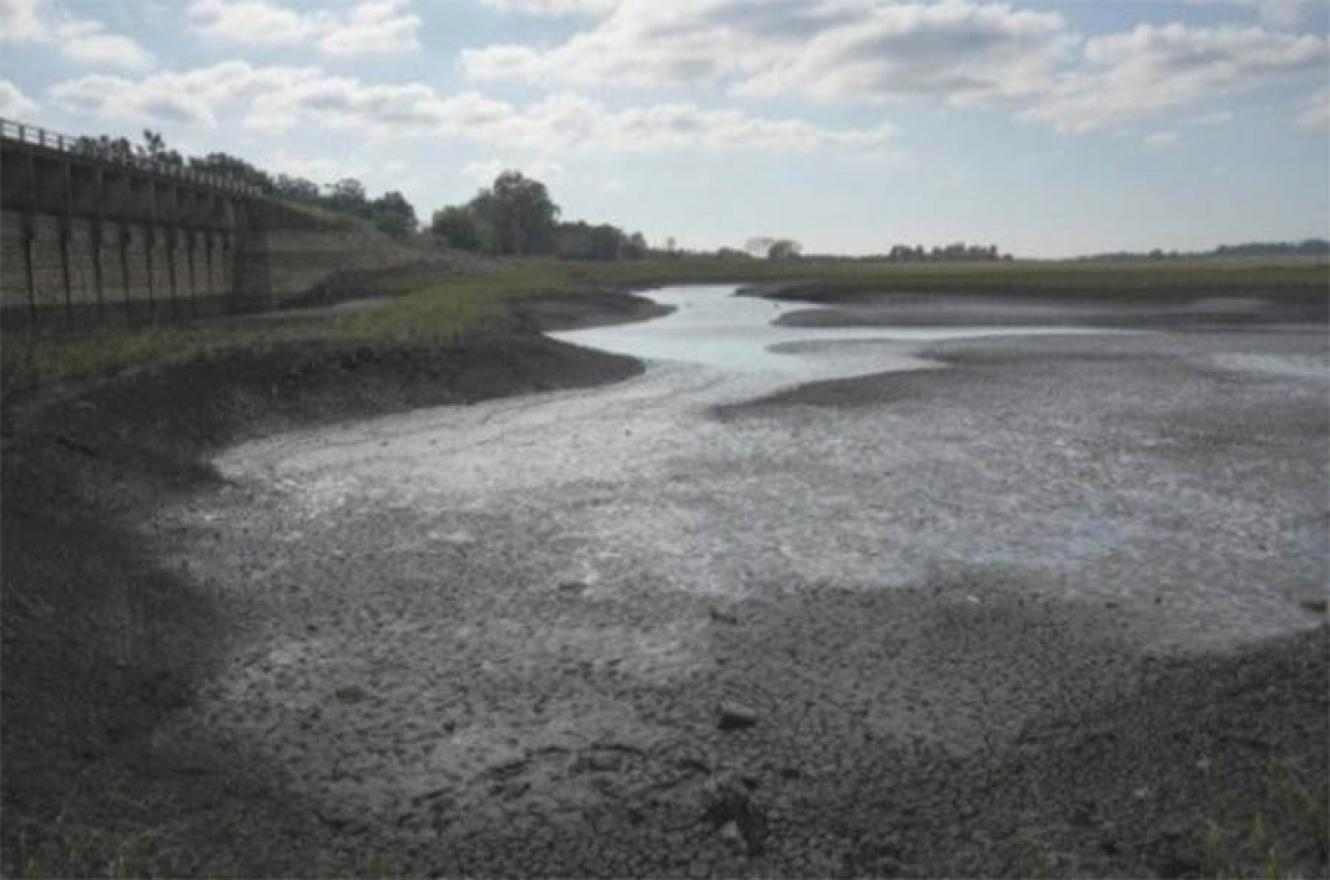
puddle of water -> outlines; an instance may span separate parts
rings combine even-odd
[[[1105,331],[1086,328],[1023,326],[825,328],[778,326],[773,323],[784,313],[822,307],[734,295],[737,288],[731,285],[667,286],[639,294],[674,309],[673,313],[647,322],[552,333],[551,337],[579,345],[653,361],[677,361],[707,366],[731,373],[794,374],[819,379],[863,373],[936,366],[934,362],[911,356],[920,343],[1005,335],[1032,335],[1098,333]],[[906,343],[887,347],[827,345],[827,343]]]

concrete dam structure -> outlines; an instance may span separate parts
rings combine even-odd
[[[93,326],[108,322],[142,322],[261,308],[274,300],[306,292],[339,271],[385,268],[417,260],[421,254],[348,218],[326,217],[266,196],[256,188],[229,178],[135,156],[112,154],[91,138],[75,138],[0,119],[0,317],[6,327]]]

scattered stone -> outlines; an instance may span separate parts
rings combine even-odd
[[[749,856],[761,855],[764,850],[768,822],[765,810],[756,802],[751,794],[733,774],[726,773],[710,778],[704,788],[705,805],[705,818],[715,828],[722,838],[742,843],[742,850]]]
[[[348,705],[362,702],[368,697],[367,693],[358,686],[352,685],[339,688],[335,693],[336,698],[340,701]]]
[[[588,770],[599,772],[613,772],[618,771],[622,768],[624,761],[624,753],[616,751],[603,749],[597,749],[583,754],[581,762]]]
[[[1323,595],[1308,595],[1299,599],[1298,605],[1304,609],[1317,614],[1326,614],[1328,606],[1327,597]]]
[[[709,616],[714,621],[731,625],[738,625],[738,620],[737,615],[731,610],[714,606],[709,607]]]
[[[737,850],[743,852],[747,851],[747,845],[739,828],[738,824],[733,820],[726,822],[719,828],[718,833],[722,840],[733,847]]]
[[[756,724],[758,720],[757,712],[751,708],[737,702],[725,701],[718,706],[718,727],[722,730],[734,730],[750,728]]]

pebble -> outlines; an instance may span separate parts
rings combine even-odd
[[[749,728],[755,725],[758,720],[757,711],[738,702],[726,701],[720,704],[718,708],[718,727],[722,730],[733,730]]]
[[[734,820],[726,821],[717,831],[722,840],[737,850],[745,853],[747,849],[747,844],[738,825]]]
[[[713,606],[709,608],[709,616],[715,621],[731,625],[738,625],[738,619],[736,614],[730,610]]]

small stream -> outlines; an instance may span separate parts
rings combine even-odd
[[[644,322],[548,334],[562,341],[651,361],[675,361],[717,369],[727,373],[760,374],[778,382],[823,380],[877,372],[937,366],[907,353],[921,343],[1009,335],[1057,335],[1106,332],[1087,328],[1036,326],[992,326],[812,328],[776,325],[776,320],[786,313],[819,307],[804,303],[788,303],[735,295],[734,285],[669,286],[642,292],[643,296],[675,310],[667,316]],[[904,346],[850,345],[845,343],[908,343]]]

